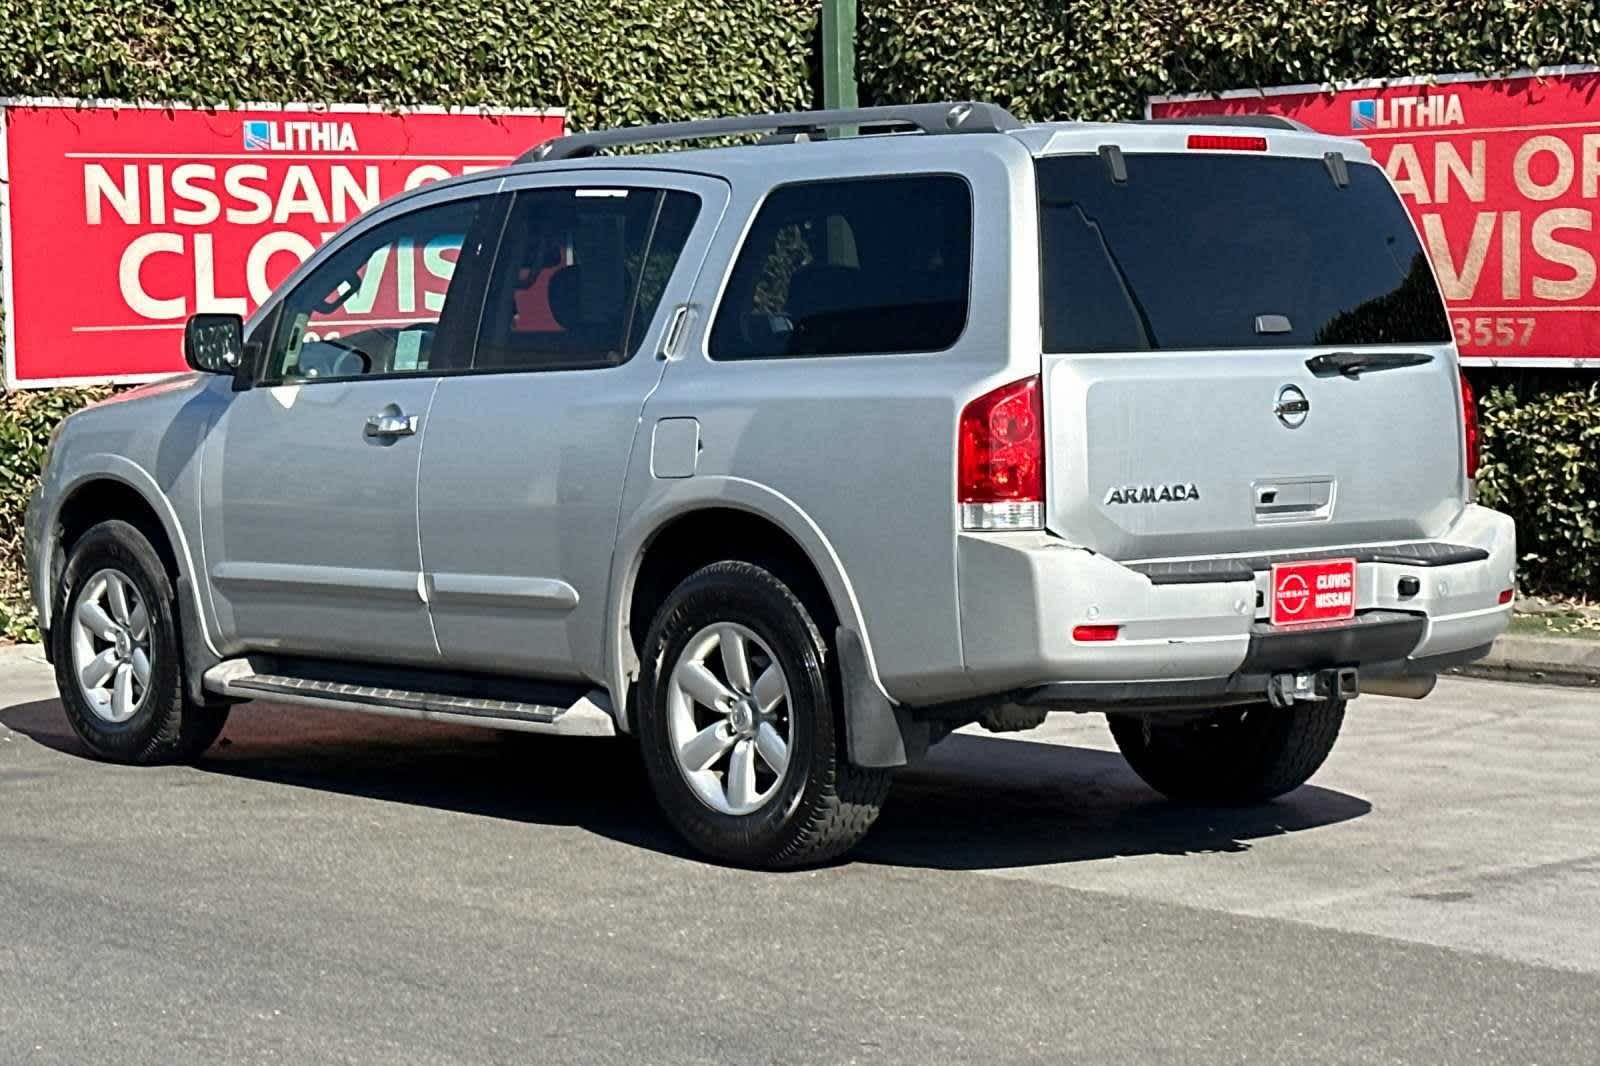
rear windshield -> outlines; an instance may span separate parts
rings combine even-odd
[[[1127,154],[1125,183],[1115,183],[1100,156],[1065,156],[1037,161],[1041,214],[1044,346],[1050,353],[1447,342],[1448,320],[1436,284],[1403,206],[1379,168],[1366,164],[1348,166],[1349,184],[1341,189],[1321,159],[1192,154]]]

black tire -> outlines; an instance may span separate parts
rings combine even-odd
[[[183,682],[181,644],[173,585],[161,559],[145,535],[130,523],[113,520],[94,525],[73,545],[64,570],[51,638],[58,687],[67,716],[76,733],[96,756],[119,763],[148,764],[189,761],[201,755],[220,736],[228,717],[228,706],[200,706],[186,699]],[[149,626],[145,646],[150,664],[150,679],[135,712],[126,721],[112,722],[97,714],[80,688],[74,658],[73,620],[86,589],[86,581],[103,570],[114,570],[129,581],[148,610]]]
[[[1266,704],[1224,709],[1189,721],[1160,723],[1137,715],[1112,715],[1109,720],[1112,735],[1133,770],[1153,788],[1175,801],[1211,805],[1248,805],[1272,799],[1304,784],[1321,766],[1337,739],[1344,715],[1345,701],[1335,700],[1276,709]]]
[[[637,698],[637,729],[642,753],[654,791],[671,824],[696,850],[721,861],[752,867],[785,868],[823,863],[844,853],[863,838],[878,815],[892,779],[888,771],[857,767],[848,762],[833,655],[813,616],[793,590],[770,571],[746,562],[726,561],[708,565],[684,580],[668,597],[655,616],[645,639]],[[701,801],[681,771],[669,731],[667,703],[669,676],[695,634],[718,622],[744,626],[767,645],[789,682],[789,766],[771,798],[749,814],[724,814]]]

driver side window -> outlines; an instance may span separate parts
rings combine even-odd
[[[383,374],[434,373],[464,367],[466,358],[435,347],[434,340],[446,308],[462,247],[486,199],[475,197],[429,207],[395,218],[362,234],[312,272],[284,299],[265,359],[264,382],[301,381]]]

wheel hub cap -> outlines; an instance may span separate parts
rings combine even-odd
[[[757,811],[776,795],[786,776],[793,734],[788,679],[769,646],[749,629],[735,623],[715,623],[700,630],[686,644],[668,678],[666,710],[669,738],[680,771],[701,803],[722,814],[743,815]]]
[[[81,696],[95,716],[114,725],[129,720],[139,710],[148,692],[153,664],[149,654],[150,622],[148,610],[130,577],[109,567],[87,578],[69,621],[73,668]]]

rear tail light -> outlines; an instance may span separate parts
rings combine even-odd
[[[1466,471],[1468,479],[1475,478],[1478,471],[1480,446],[1480,436],[1475,395],[1473,388],[1464,371],[1460,376]]]
[[[996,389],[970,402],[961,413],[958,431],[958,498],[964,530],[1042,529],[1044,513],[1044,468],[1042,390],[1038,375]]]
[[[1187,147],[1192,150],[1257,151],[1267,151],[1268,145],[1266,137],[1204,134],[1192,134],[1187,139]]]

